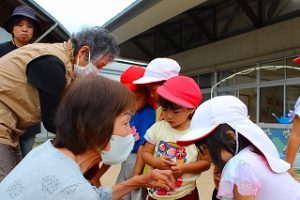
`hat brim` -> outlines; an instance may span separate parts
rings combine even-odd
[[[141,78],[134,81],[132,82],[135,84],[146,84],[156,82],[164,81],[166,80],[159,79],[155,77],[154,77],[145,76]]]
[[[273,143],[263,130],[249,119],[245,117],[246,118],[235,120],[234,123],[230,122],[223,122],[226,123],[246,138],[254,145],[260,150],[265,157],[271,169],[276,173],[284,173],[290,168],[290,164],[280,159],[278,151]],[[204,138],[213,132],[220,124],[208,124],[199,122],[196,126],[202,128],[194,128],[191,125],[191,130],[181,138],[175,142],[178,144],[181,145],[189,145],[195,142]]]
[[[275,146],[271,140],[263,130],[257,125],[247,118],[245,118],[245,119],[237,121],[233,123],[227,123],[233,128],[234,128],[237,132],[241,134],[260,150],[267,160],[270,167],[275,173],[281,173],[285,172],[290,168],[290,164],[282,160],[281,159],[279,155],[278,151]]]
[[[158,94],[165,99],[166,99],[181,106],[188,108],[194,108],[194,104],[193,106],[190,102],[183,100],[183,99],[178,97],[173,94],[168,90],[164,87],[163,88],[162,86],[157,89]]]
[[[138,90],[143,88],[143,86],[141,85],[127,84],[122,83],[131,91],[134,92]]]
[[[15,14],[8,18],[6,22],[5,22],[3,26],[6,31],[10,33],[12,31],[11,29],[13,28],[13,24],[12,24],[15,18],[18,17],[24,17],[29,19],[32,20],[32,21],[35,25],[35,30],[36,28],[35,32],[38,33],[39,33],[41,29],[39,21],[35,18],[31,16],[24,14]]]
[[[206,127],[202,127],[200,131],[200,129],[191,127],[189,131],[178,140],[175,142],[179,145],[183,146],[187,146],[191,144],[195,143],[195,142],[200,140],[211,134],[219,125],[215,125],[215,126]]]
[[[298,57],[294,59],[293,62],[297,64],[300,64],[300,57]]]

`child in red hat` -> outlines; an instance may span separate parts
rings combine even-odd
[[[135,94],[136,100],[136,112],[131,118],[130,122],[130,126],[132,129],[132,134],[134,135],[135,141],[134,147],[126,161],[122,163],[121,169],[117,179],[117,183],[121,182],[130,178],[133,176],[141,174],[144,167],[144,163],[142,159],[142,151],[145,140],[144,135],[146,131],[149,127],[155,123],[155,112],[152,106],[148,104],[150,96],[148,91],[145,85],[139,85],[133,84],[133,80],[134,81],[140,78],[144,75],[145,71],[144,67],[135,66],[131,66],[123,72],[120,78],[120,82],[126,86],[130,90]],[[137,199],[146,199],[146,192],[143,188],[139,188],[141,189],[132,192],[121,198],[124,200]]]
[[[149,91],[151,98],[151,102],[156,110],[156,121],[158,121],[162,119],[161,112],[161,107],[158,107],[158,100],[159,96],[157,92],[157,88],[162,85],[165,81],[175,76],[178,76],[181,69],[181,68],[177,61],[174,60],[170,58],[155,58],[146,67],[144,75],[140,78],[134,81],[133,83],[139,85],[141,84],[146,86]]]
[[[196,186],[196,180],[201,172],[208,170],[210,166],[209,158],[204,158],[198,153],[199,149],[193,144],[185,147],[176,144],[176,140],[187,133],[190,128],[190,120],[195,110],[202,100],[202,94],[200,89],[197,84],[193,79],[186,76],[175,76],[166,81],[163,85],[159,87],[157,91],[159,95],[159,103],[162,108],[162,114],[163,120],[155,123],[146,133],[145,137],[147,141],[144,146],[143,159],[146,164],[158,169],[167,169],[172,170],[176,180],[176,190],[169,191],[159,188],[148,188],[148,199],[192,199],[199,199],[198,192]]]

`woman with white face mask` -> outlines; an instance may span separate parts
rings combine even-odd
[[[133,146],[133,137],[130,131],[129,121],[131,115],[135,108],[135,100],[132,93],[119,83],[100,76],[88,76],[75,81],[69,88],[65,94],[57,111],[55,120],[57,129],[57,133],[55,138],[46,142],[33,150],[21,162],[0,184],[0,192],[2,200],[7,200],[13,197],[19,199],[62,199],[69,200],[78,199],[93,200],[120,199],[122,196],[135,189],[142,186],[147,187],[161,187],[169,190],[175,188],[175,181],[170,170],[155,170],[147,174],[134,177],[110,188],[106,188],[102,187],[98,188],[91,186],[81,173],[79,166],[89,159],[90,155],[99,154],[105,155],[103,161],[111,164],[125,160]],[[30,173],[30,179],[27,178]]]
[[[95,74],[118,55],[118,48],[115,40],[109,32],[99,27],[93,27],[84,29],[76,34],[72,35],[71,40],[60,43],[46,44],[41,43],[29,44],[15,50],[0,59],[0,85],[5,86],[0,88],[0,156],[1,160],[0,165],[0,182],[17,164],[20,160],[19,138],[23,135],[25,130],[30,126],[37,124],[42,121],[48,132],[56,133],[55,127],[53,123],[54,115],[60,100],[65,90],[72,81],[79,77],[90,74]]]

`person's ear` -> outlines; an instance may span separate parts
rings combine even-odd
[[[88,54],[90,50],[90,48],[86,45],[85,45],[81,47],[78,51],[74,57],[73,64],[76,64],[77,62],[81,64],[83,64],[88,61]]]
[[[78,58],[82,58],[86,61],[88,61],[88,54],[90,51],[90,50],[89,46],[85,45],[84,45],[79,49],[78,54]]]

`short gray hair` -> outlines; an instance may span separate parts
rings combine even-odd
[[[72,43],[74,48],[74,55],[76,55],[81,47],[85,45],[89,46],[90,50],[90,52],[91,60],[96,59],[101,55],[102,55],[106,54],[110,56],[112,60],[119,55],[119,49],[115,39],[107,30],[102,28],[98,26],[94,26],[96,27],[85,28],[81,30],[81,31],[77,33],[72,35],[71,40]]]

